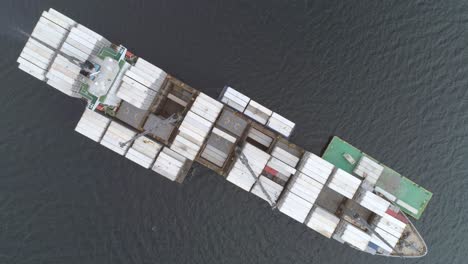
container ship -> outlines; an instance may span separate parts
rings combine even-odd
[[[296,126],[293,122],[229,86],[224,87],[219,98],[214,99],[168,74],[158,67],[131,52],[121,45],[114,44],[95,32],[51,8],[41,15],[17,61],[20,69],[67,95],[86,100],[86,107],[75,129],[79,133],[124,157],[172,181],[183,182],[193,163],[197,162],[209,168],[243,190],[264,200],[268,205],[327,238],[332,238],[341,243],[374,255],[411,258],[424,256],[429,249],[409,218],[419,219],[431,198],[431,193],[338,137],[333,137],[321,157],[287,141]]]

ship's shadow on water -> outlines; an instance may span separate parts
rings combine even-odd
[[[428,244],[429,252],[424,258],[403,261],[409,263],[465,263],[464,257],[468,251],[466,215],[468,156],[468,113],[466,32],[468,4],[464,1],[441,2],[309,1],[292,2],[278,1],[107,1],[57,1],[7,0],[0,4],[0,78],[1,82],[0,179],[0,263],[362,263],[399,263],[403,260],[370,256],[325,238],[270,207],[266,202],[245,192],[202,166],[195,166],[182,185],[170,181],[125,159],[74,132],[84,108],[83,102],[68,97],[17,69],[16,60],[42,12],[53,7],[116,43],[121,43],[137,54],[214,98],[229,84],[258,102],[296,122],[297,126],[290,141],[320,155],[335,134],[433,192],[434,196],[421,219],[414,224]]]

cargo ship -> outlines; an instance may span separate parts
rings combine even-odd
[[[52,8],[41,15],[17,61],[20,69],[65,94],[86,101],[86,107],[75,129],[79,133],[118,154],[172,181],[182,183],[194,161],[207,167],[245,191],[264,200],[267,204],[310,230],[366,253],[383,256],[412,258],[424,256],[429,249],[409,218],[419,219],[431,198],[431,193],[338,137],[333,137],[322,156],[311,153],[287,140],[296,128],[294,123],[232,87],[226,86],[216,100],[168,74],[160,68],[127,50],[124,46],[114,44],[95,32]]]

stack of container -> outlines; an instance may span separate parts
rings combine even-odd
[[[223,166],[231,151],[236,141],[236,138],[226,132],[221,130],[216,127],[214,127],[208,139],[205,147],[201,154],[201,157],[209,161],[219,167],[223,167]]]
[[[276,113],[272,113],[271,117],[268,119],[267,126],[269,127],[288,138],[291,134],[296,124]]]
[[[313,204],[305,200],[299,196],[290,191],[286,189],[283,193],[278,204],[278,209],[283,213],[289,216],[299,222],[303,224],[307,216],[313,205]]]
[[[298,171],[291,180],[288,185],[289,191],[294,193],[298,196],[312,204],[314,204],[321,191],[324,185],[320,183],[304,174]]]
[[[312,229],[323,235],[328,238],[331,238],[340,220],[337,216],[318,206],[315,206],[311,211],[308,221],[306,221],[306,225]]]
[[[250,100],[250,98],[239,92],[230,87],[227,87],[221,97],[221,101],[226,104],[238,111],[243,112],[247,106]]]
[[[346,197],[351,200],[358,189],[361,183],[361,180],[344,171],[340,169],[337,169],[333,174],[328,184],[328,187],[333,190]]]
[[[128,141],[133,138],[136,134],[136,132],[114,121],[112,121],[108,127],[100,143],[104,146],[108,148],[121,155],[125,155],[130,146],[130,143],[125,145],[126,146],[121,146],[120,143],[124,143]]]
[[[49,12],[44,12],[35,27],[31,35],[34,38],[46,44],[50,47],[54,49],[58,49],[62,44],[67,36],[69,31],[72,26],[76,25],[77,23],[54,10],[50,8]]]
[[[167,76],[167,74],[159,68],[141,58],[139,58],[134,66],[130,67],[125,73],[122,79],[122,82],[117,92],[117,96],[138,108],[146,110],[150,107],[153,101]]]
[[[376,226],[374,231],[380,235],[388,244],[394,248],[396,244],[397,244],[405,229],[407,224],[387,213],[385,213],[382,217],[378,218],[375,222],[375,226]]]
[[[299,157],[295,155],[288,151],[288,149],[286,147],[278,145],[277,146],[276,144],[271,153],[271,155],[285,163],[294,168],[296,167],[299,161]]]
[[[223,108],[222,104],[211,98],[201,93],[194,102],[189,112],[188,112],[179,128],[179,133],[175,138],[171,146],[171,149],[177,152],[190,160],[194,160],[200,150],[214,123]]]
[[[314,154],[309,152],[305,152],[297,168],[299,171],[322,184],[325,184],[333,170],[334,166],[330,163]]]
[[[383,171],[384,167],[371,159],[363,155],[355,168],[353,172],[357,175],[361,176],[362,177],[366,179],[364,180],[370,183],[370,184],[375,185]]]
[[[267,108],[261,105],[253,100],[251,100],[248,105],[244,111],[244,114],[250,117],[261,124],[264,125],[266,124],[270,116],[271,116],[273,112]]]
[[[390,203],[386,200],[379,196],[369,191],[365,190],[357,198],[357,202],[364,207],[375,213],[380,216],[383,216],[388,209],[390,205]]]
[[[270,174],[276,177],[277,177],[283,181],[286,182],[288,181],[290,177],[296,173],[296,169],[295,169],[287,164],[274,157],[272,157],[268,162],[264,170]]]
[[[47,83],[58,90],[70,96],[77,97],[81,97],[79,93],[82,83],[78,81],[80,73],[81,68],[65,58],[61,55],[57,55],[50,68],[46,76],[48,78]]]
[[[269,159],[270,159],[270,155],[267,153],[248,143],[246,143],[242,150],[242,152],[247,159],[249,164],[255,175],[252,175],[247,167],[243,164],[239,158],[237,158],[227,177],[227,180],[233,183],[246,191],[250,191],[257,178],[261,173]]]
[[[346,242],[355,247],[363,251],[365,251],[371,238],[371,236],[365,232],[349,223],[344,224],[344,230],[342,236],[341,234],[341,239]]]
[[[75,131],[91,139],[96,142],[101,141],[102,137],[111,121],[110,119],[102,115],[87,108],[85,110],[75,129]]]
[[[177,180],[177,179],[184,171],[184,167],[186,166],[187,160],[186,158],[174,151],[166,147],[163,147],[156,160],[152,168],[152,170],[173,181]]]
[[[252,126],[249,130],[247,137],[255,141],[261,145],[265,147],[265,149],[268,149],[273,141],[273,138],[265,134],[258,130],[253,127]]]
[[[206,119],[212,123],[214,123],[219,115],[223,107],[223,104],[210,97],[203,93],[199,93],[192,106],[190,109],[193,112]]]
[[[158,153],[162,147],[162,145],[147,137],[142,136],[135,140],[125,156],[129,159],[146,168],[150,168],[154,161]]]
[[[68,36],[62,46],[60,50],[64,53],[68,55],[78,59],[83,62],[89,59],[91,55],[98,54],[102,48],[110,45],[110,42],[104,38],[100,35],[87,28],[82,25],[78,24],[76,27],[72,27]]]
[[[260,175],[258,180],[253,186],[251,190],[251,193],[255,194],[257,196],[266,201],[271,205],[276,202],[280,195],[283,189],[283,186],[262,175]],[[268,196],[264,193],[267,192]]]
[[[44,82],[46,73],[54,57],[55,52],[46,46],[42,44],[33,38],[29,38],[17,61],[19,64],[19,68],[29,74]]]
[[[76,23],[76,22],[72,20],[51,8],[48,12],[44,11],[27,42],[25,47],[17,60],[19,64],[19,68],[42,81],[46,80],[46,74],[55,55],[55,51],[52,49],[58,49],[63,42],[69,31]]]

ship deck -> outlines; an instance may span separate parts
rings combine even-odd
[[[420,218],[433,194],[385,165],[380,164],[384,166],[384,170],[376,185],[387,192],[396,197],[396,199],[403,202],[403,206],[397,202],[397,205],[406,213],[416,219]],[[370,158],[371,157],[338,137],[333,137],[322,157],[336,166],[350,173],[352,173],[356,165],[349,162],[342,156],[346,153],[350,155],[356,162],[364,155]],[[407,204],[417,210],[417,211],[407,209],[404,205]]]

